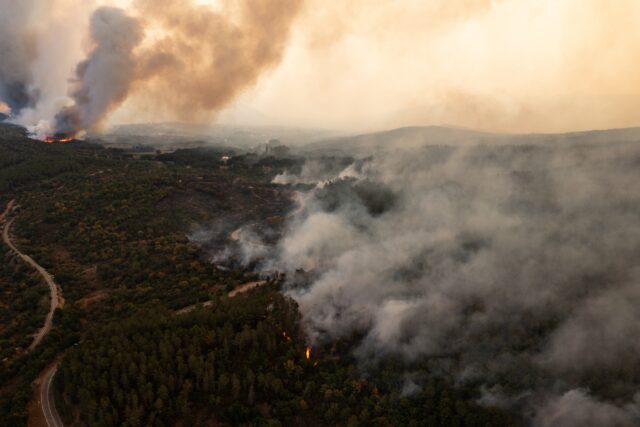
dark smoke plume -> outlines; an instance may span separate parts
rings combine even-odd
[[[124,102],[135,87],[144,97],[147,109],[162,109],[185,120],[201,119],[215,113],[232,101],[240,92],[255,83],[262,72],[280,62],[289,34],[291,25],[300,8],[302,0],[246,0],[222,3],[222,11],[195,4],[192,0],[135,0],[132,11],[143,18],[133,19],[117,8],[102,8],[96,11],[91,21],[91,37],[95,46],[87,59],[78,65],[70,94],[74,101],[73,105],[64,109],[56,116],[55,131],[60,134],[74,135],[81,131],[99,128],[109,112]],[[145,31],[157,36],[152,40],[147,39],[141,48]]]
[[[55,116],[55,133],[74,137],[79,131],[93,129],[99,125],[109,111],[126,99],[131,85],[136,75],[136,60],[132,51],[143,41],[143,30],[136,20],[128,16],[120,8],[103,7],[96,10],[91,19],[90,34],[94,47],[87,59],[77,65],[74,79],[71,86],[70,95],[74,101],[73,105],[65,108]]]
[[[30,12],[34,5],[33,1],[0,0],[0,101],[8,106],[12,115],[17,116],[25,109],[34,107],[39,97],[39,92],[33,86],[33,78],[31,67],[36,55],[36,41],[34,35],[30,29]]]

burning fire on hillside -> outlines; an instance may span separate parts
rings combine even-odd
[[[43,141],[44,142],[48,144],[59,143],[65,143],[69,142],[74,141],[74,138],[67,135],[58,134],[53,136],[47,137],[45,137]]]

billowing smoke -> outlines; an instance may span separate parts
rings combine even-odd
[[[36,55],[36,40],[31,18],[36,2],[31,0],[18,1],[10,0],[0,0],[0,105],[5,104],[9,109],[12,115],[19,115],[24,109],[33,107],[39,96],[39,92],[33,85],[33,76],[31,68]]]
[[[230,2],[223,2],[221,10],[182,0],[135,0],[130,12],[139,18],[129,16],[121,9],[106,7],[99,8],[91,19],[90,33],[93,46],[88,58],[78,65],[69,93],[75,104],[61,110],[55,119],[55,133],[75,136],[80,131],[98,129],[109,112],[123,103],[136,88],[148,104],[153,104],[153,109],[163,109],[184,120],[194,120],[209,116],[228,104],[243,90],[255,83],[264,70],[278,63],[285,48],[290,26],[300,7],[301,1],[269,0]]]
[[[564,425],[625,426],[639,424],[636,396],[640,382],[637,356],[640,352],[640,270],[636,265],[640,250],[640,193],[635,189],[640,178],[640,147],[638,137],[603,143],[582,135],[576,143],[571,138],[532,142],[523,137],[480,145],[435,146],[389,150],[350,169],[349,178],[325,182],[307,196],[306,209],[298,215],[278,247],[277,265],[292,277],[299,268],[307,269],[308,280],[292,283],[289,293],[299,302],[311,340],[320,343],[340,339],[357,340],[356,354],[365,365],[385,356],[401,357],[409,365],[427,362],[432,373],[441,373],[459,384],[483,386],[486,402],[499,400],[524,407],[538,426]]]
[[[151,28],[162,28],[161,36],[144,54],[143,60],[149,80],[143,91],[148,94],[166,109],[186,120],[198,119],[224,107],[243,90],[256,83],[262,72],[278,63],[281,59],[289,37],[291,24],[301,9],[302,0],[259,0],[221,1],[220,11],[204,6],[194,6],[191,1],[177,0],[135,0],[135,6]]]
[[[66,107],[55,116],[55,133],[71,136],[75,136],[81,130],[95,129],[110,110],[121,103],[128,95],[131,85],[136,77],[136,59],[133,52],[143,39],[143,31],[138,21],[128,16],[119,8],[103,7],[96,10],[91,18],[90,35],[94,48],[86,60],[77,65],[74,78],[71,83],[70,97],[75,101],[72,106]]]

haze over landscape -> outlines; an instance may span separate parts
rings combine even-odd
[[[640,425],[640,273],[636,261],[640,253],[640,132],[640,84],[636,52],[640,49],[640,3],[633,0],[341,0],[0,0],[0,294],[0,426],[181,426],[448,426],[623,427]]]
[[[219,115],[246,125],[259,118],[266,124],[356,129],[376,129],[408,125],[445,124],[508,132],[551,132],[634,126],[639,99],[636,52],[640,42],[637,20],[640,6],[634,1],[569,0],[555,1],[515,0],[395,1],[371,2],[352,0],[337,3],[312,0],[289,2],[231,2],[220,0],[177,2],[54,0],[3,1],[3,53],[2,74],[15,86],[22,83],[28,90],[18,96],[25,107],[31,104],[37,91],[40,104],[24,123],[49,118],[68,101],[66,95],[81,90],[83,77],[68,87],[76,65],[87,58],[94,61],[86,76],[92,83],[119,86],[101,108],[115,110],[110,123],[180,119],[199,122]],[[98,60],[100,42],[89,29],[93,12],[100,6],[115,7],[136,21],[135,30],[107,32],[118,35],[118,55],[129,54],[135,63],[135,71],[124,66],[125,57]],[[100,12],[103,25],[113,28],[119,23],[105,20],[105,12]],[[104,75],[91,69],[117,67]]]

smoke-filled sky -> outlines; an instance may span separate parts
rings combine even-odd
[[[259,105],[280,103],[283,116],[318,122],[387,126],[403,124],[452,124],[484,129],[510,131],[588,129],[638,125],[640,83],[636,52],[640,46],[640,3],[633,0],[434,0],[352,1],[345,2],[317,2],[299,22],[293,45],[282,66],[259,94]]]
[[[554,131],[637,126],[636,112],[640,107],[639,47],[640,43],[640,3],[634,0],[380,0],[344,0],[332,2],[317,0],[233,2],[226,0],[152,1],[138,0],[2,0],[2,21],[22,22],[24,31],[0,32],[0,49],[20,49],[20,68],[31,63],[31,74],[24,72],[24,80],[41,95],[37,113],[26,111],[23,122],[50,118],[68,101],[68,79],[78,75],[76,65],[88,59],[96,45],[90,36],[91,15],[98,6],[116,6],[140,22],[145,40],[132,48],[137,65],[125,97],[109,106],[114,110],[98,122],[112,123],[157,120],[192,120],[322,127],[327,128],[369,129],[415,124],[449,124],[497,131]],[[4,62],[0,75],[8,74]]]

